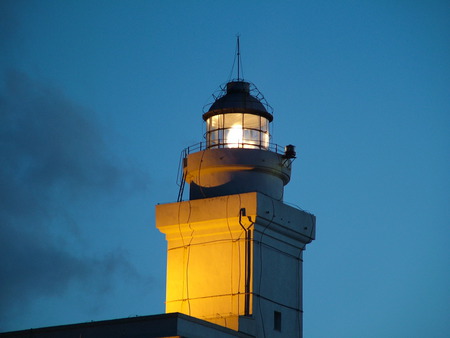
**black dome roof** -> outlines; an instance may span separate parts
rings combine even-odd
[[[216,100],[205,114],[203,114],[203,119],[205,120],[212,116],[219,114],[232,113],[247,113],[262,116],[272,121],[273,117],[267,110],[260,100],[250,94],[250,83],[242,81],[233,81],[226,84],[226,94]]]

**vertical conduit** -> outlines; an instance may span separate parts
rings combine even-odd
[[[245,290],[244,313],[245,317],[250,315],[250,294],[251,272],[251,229],[250,229],[253,224],[253,221],[247,229],[242,223],[242,216],[246,216],[246,209],[241,207],[239,215],[239,223],[244,231],[245,233]],[[249,219],[251,222],[250,216]]]

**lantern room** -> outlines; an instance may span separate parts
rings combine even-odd
[[[235,148],[258,149],[266,150],[269,148],[270,136],[270,131],[269,124],[273,119],[273,115],[267,111],[271,109],[268,104],[264,104],[265,101],[261,94],[256,88],[248,82],[238,81],[227,82],[226,89],[223,93],[211,106],[207,112],[203,114],[203,118],[206,123],[206,149],[223,148]]]
[[[179,197],[181,201],[184,182],[189,183],[189,196],[191,200],[251,192],[260,192],[278,200],[282,200],[284,187],[290,180],[291,166],[292,161],[295,157],[294,146],[283,148],[271,143],[270,124],[273,120],[272,109],[254,85],[239,79],[229,82],[222,89],[220,96],[214,96],[215,100],[203,115],[203,119],[206,123],[206,146],[202,143],[186,149],[183,153],[183,172]]]

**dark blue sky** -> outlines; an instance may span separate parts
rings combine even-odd
[[[446,337],[450,329],[450,251],[447,243],[450,236],[450,158],[450,4],[446,1],[229,1],[225,2],[187,1],[0,1],[0,154],[3,162],[0,171],[0,331],[160,313],[164,312],[165,264],[165,238],[154,228],[154,204],[176,201],[178,190],[176,179],[180,150],[203,139],[202,109],[218,86],[229,79],[234,56],[236,34],[240,32],[244,78],[256,84],[274,109],[273,143],[296,145],[298,154],[290,184],[286,187],[285,200],[317,215],[317,240],[310,245],[304,255],[304,332],[306,337]]]

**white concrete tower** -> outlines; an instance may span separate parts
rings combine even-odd
[[[183,181],[189,184],[189,200],[181,201],[181,194],[177,203],[156,205],[156,227],[165,234],[168,242],[167,271],[166,312],[179,312],[227,327],[257,337],[302,337],[302,254],[306,244],[311,242],[315,235],[315,216],[283,203],[284,187],[290,180],[292,162],[295,157],[294,147],[290,145],[283,148],[270,143],[270,123],[273,117],[259,92],[253,85],[240,79],[238,74],[238,79],[228,83],[221,94],[203,116],[206,126],[206,142],[185,150],[183,158]]]

